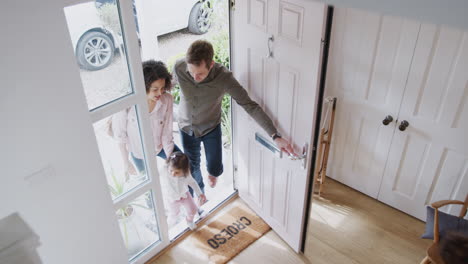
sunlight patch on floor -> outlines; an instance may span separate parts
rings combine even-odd
[[[352,210],[349,208],[334,204],[333,206],[326,205],[327,202],[324,198],[325,202],[317,202],[312,204],[312,209],[313,213],[310,216],[312,220],[316,221],[329,226],[337,230],[344,222]],[[319,201],[315,197],[315,201]],[[318,199],[323,199],[322,197]]]

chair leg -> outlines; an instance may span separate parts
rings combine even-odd
[[[430,259],[426,256],[421,262],[420,264],[427,264],[431,263]]]
[[[322,164],[321,173],[322,174],[321,178],[322,182],[321,181],[320,191],[322,191],[322,187],[324,186],[326,179],[327,167],[328,163],[328,159],[330,147],[330,145],[329,141],[325,144],[324,149],[324,151],[322,160],[323,160]]]
[[[321,169],[323,164],[322,157],[322,151],[323,145],[321,142],[323,138],[323,136],[324,130],[322,129],[319,135],[318,154],[318,156],[316,160],[316,165],[314,174],[315,176],[315,181],[319,183],[318,190],[318,196],[322,195],[321,194],[323,181],[321,177],[320,169]]]
[[[321,181],[319,189],[319,197],[323,191],[323,187],[325,182],[325,178],[327,176],[325,174],[321,174]]]

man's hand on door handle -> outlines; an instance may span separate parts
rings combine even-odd
[[[279,137],[274,140],[276,145],[278,146],[278,148],[285,152],[290,156],[298,156],[295,152],[293,148],[290,143],[286,140],[280,137]]]

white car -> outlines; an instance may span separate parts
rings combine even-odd
[[[102,69],[106,67],[111,63],[115,53],[121,48],[123,41],[120,32],[116,32],[109,27],[104,25],[100,18],[99,10],[106,5],[114,5],[110,8],[116,11],[115,0],[98,0],[95,2],[90,2],[76,5],[65,8],[65,13],[73,46],[78,63],[82,69],[93,71]],[[161,2],[161,8],[155,14],[157,29],[156,34],[160,35],[186,28],[191,32],[195,34],[204,34],[210,29],[211,23],[210,17],[212,10],[208,3],[204,3],[204,0],[165,0]],[[153,1],[161,1],[159,0],[150,0]],[[134,14],[136,14],[134,6]]]

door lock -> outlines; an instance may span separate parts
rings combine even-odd
[[[393,117],[391,115],[387,115],[383,121],[382,120],[383,125],[387,126],[387,125],[393,121]]]
[[[404,120],[402,121],[401,122],[399,128],[400,131],[405,131],[408,126],[409,126],[409,122],[405,120]]]

